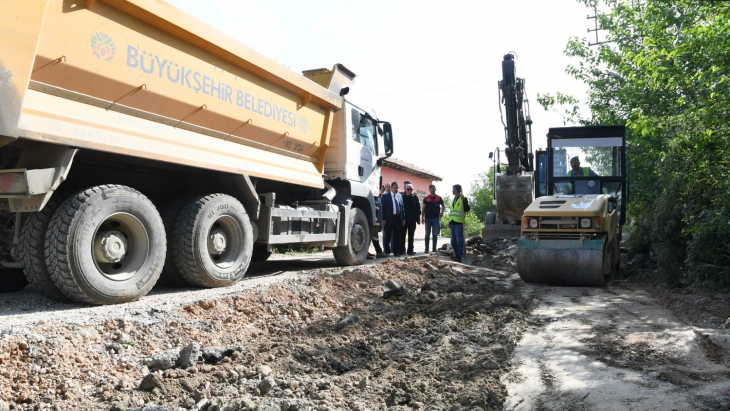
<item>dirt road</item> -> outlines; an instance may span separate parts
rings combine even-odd
[[[0,294],[0,338],[14,333],[24,332],[35,326],[50,323],[77,325],[99,322],[112,318],[122,318],[144,322],[156,311],[170,312],[185,305],[208,299],[214,299],[239,294],[245,290],[260,287],[339,269],[330,252],[292,257],[279,257],[263,263],[252,263],[247,274],[242,281],[232,287],[212,289],[205,289],[190,287],[167,287],[163,285],[156,286],[151,293],[140,300],[132,303],[110,306],[91,306],[73,303],[60,303],[49,300],[29,287],[20,292],[5,294]],[[375,262],[368,259],[368,264]]]
[[[725,410],[730,409],[730,369],[727,365],[730,353],[730,331],[722,329],[706,329],[689,326],[677,320],[670,310],[659,306],[646,292],[618,287],[599,289],[526,285],[523,289],[525,298],[535,297],[539,302],[529,321],[530,325],[516,349],[511,360],[512,370],[502,378],[509,394],[504,410]]]
[[[616,286],[609,289],[565,288],[525,284],[515,274],[514,255],[508,252],[472,267],[432,258],[372,262],[367,266],[347,270],[336,266],[330,253],[279,259],[252,267],[247,279],[232,288],[210,290],[160,288],[138,302],[111,307],[90,307],[51,303],[28,291],[0,296],[0,410],[123,410],[134,409],[215,411],[262,410],[504,410],[730,410],[730,382],[728,330],[699,328],[677,318],[643,291]]]

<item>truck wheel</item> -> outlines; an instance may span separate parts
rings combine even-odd
[[[164,266],[160,278],[160,283],[171,286],[182,287],[190,285],[178,271],[177,267],[174,260],[172,249],[174,226],[181,211],[190,198],[180,197],[167,202],[160,207],[160,212],[166,234],[167,243],[171,249],[167,253]]]
[[[204,287],[222,287],[231,285],[239,281],[245,274],[251,260],[253,244],[253,231],[245,209],[237,199],[223,194],[213,194],[192,199],[185,205],[176,221],[171,249],[178,271],[188,283]]]
[[[60,302],[66,302],[70,301],[56,286],[47,268],[45,257],[45,239],[48,227],[53,215],[63,201],[78,190],[64,189],[55,192],[42,210],[35,213],[31,213],[24,219],[18,247],[18,253],[23,266],[23,271],[27,280],[39,293],[52,300]]]
[[[100,185],[74,194],[60,205],[51,220],[45,242],[46,262],[53,281],[63,294],[73,301],[92,304],[113,304],[134,301],[147,294],[157,281],[164,263],[166,250],[165,230],[160,215],[150,200],[134,189],[119,185]]]
[[[20,269],[4,269],[0,271],[0,293],[9,293],[19,291],[26,287],[29,284],[22,270]]]
[[[353,208],[350,213],[348,226],[349,230],[350,240],[348,245],[335,247],[333,251],[334,256],[338,264],[346,266],[360,265],[364,263],[366,259],[371,240],[369,225],[365,214],[361,209]]]
[[[490,212],[488,212],[485,219],[485,225],[491,225],[496,224],[496,212],[492,211]]]
[[[267,245],[258,245],[254,244],[253,249],[252,257],[252,261],[261,262],[266,261],[271,255],[273,251],[267,251]]]

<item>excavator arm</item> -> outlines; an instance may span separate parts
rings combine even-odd
[[[531,127],[532,123],[529,113],[529,105],[525,93],[525,80],[516,76],[514,54],[506,54],[502,62],[503,79],[498,82],[501,114],[505,132],[505,154],[508,160],[507,170],[503,173],[496,175],[495,182],[495,193],[497,208],[496,221],[516,223],[521,220],[524,210],[534,201],[534,156],[531,152]]]
[[[506,54],[502,63],[503,80],[499,81],[500,109],[504,105],[504,111],[502,115],[502,120],[505,130],[506,155],[508,160],[508,167],[505,174],[512,175],[517,175],[523,172],[530,172],[534,170],[534,157],[531,151],[532,147],[531,140],[531,129],[532,121],[529,115],[529,103],[525,96],[525,80],[516,76],[514,54]]]

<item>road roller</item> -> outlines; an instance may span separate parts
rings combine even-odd
[[[521,223],[521,235],[518,242],[517,261],[519,275],[526,282],[571,286],[609,287],[619,270],[619,256],[622,227],[625,222],[627,194],[625,143],[625,131],[624,126],[552,127],[548,132],[545,183],[546,195],[538,198],[525,209]]]

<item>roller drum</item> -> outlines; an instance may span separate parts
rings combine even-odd
[[[525,282],[538,283],[545,283],[554,285],[598,287],[603,287],[611,285],[613,278],[611,248],[605,246],[605,240],[601,240],[601,248],[596,249],[574,248],[558,248],[527,246],[520,245],[517,254],[517,263],[519,275]],[[548,240],[555,246],[556,240]],[[521,244],[527,241],[521,239]]]

